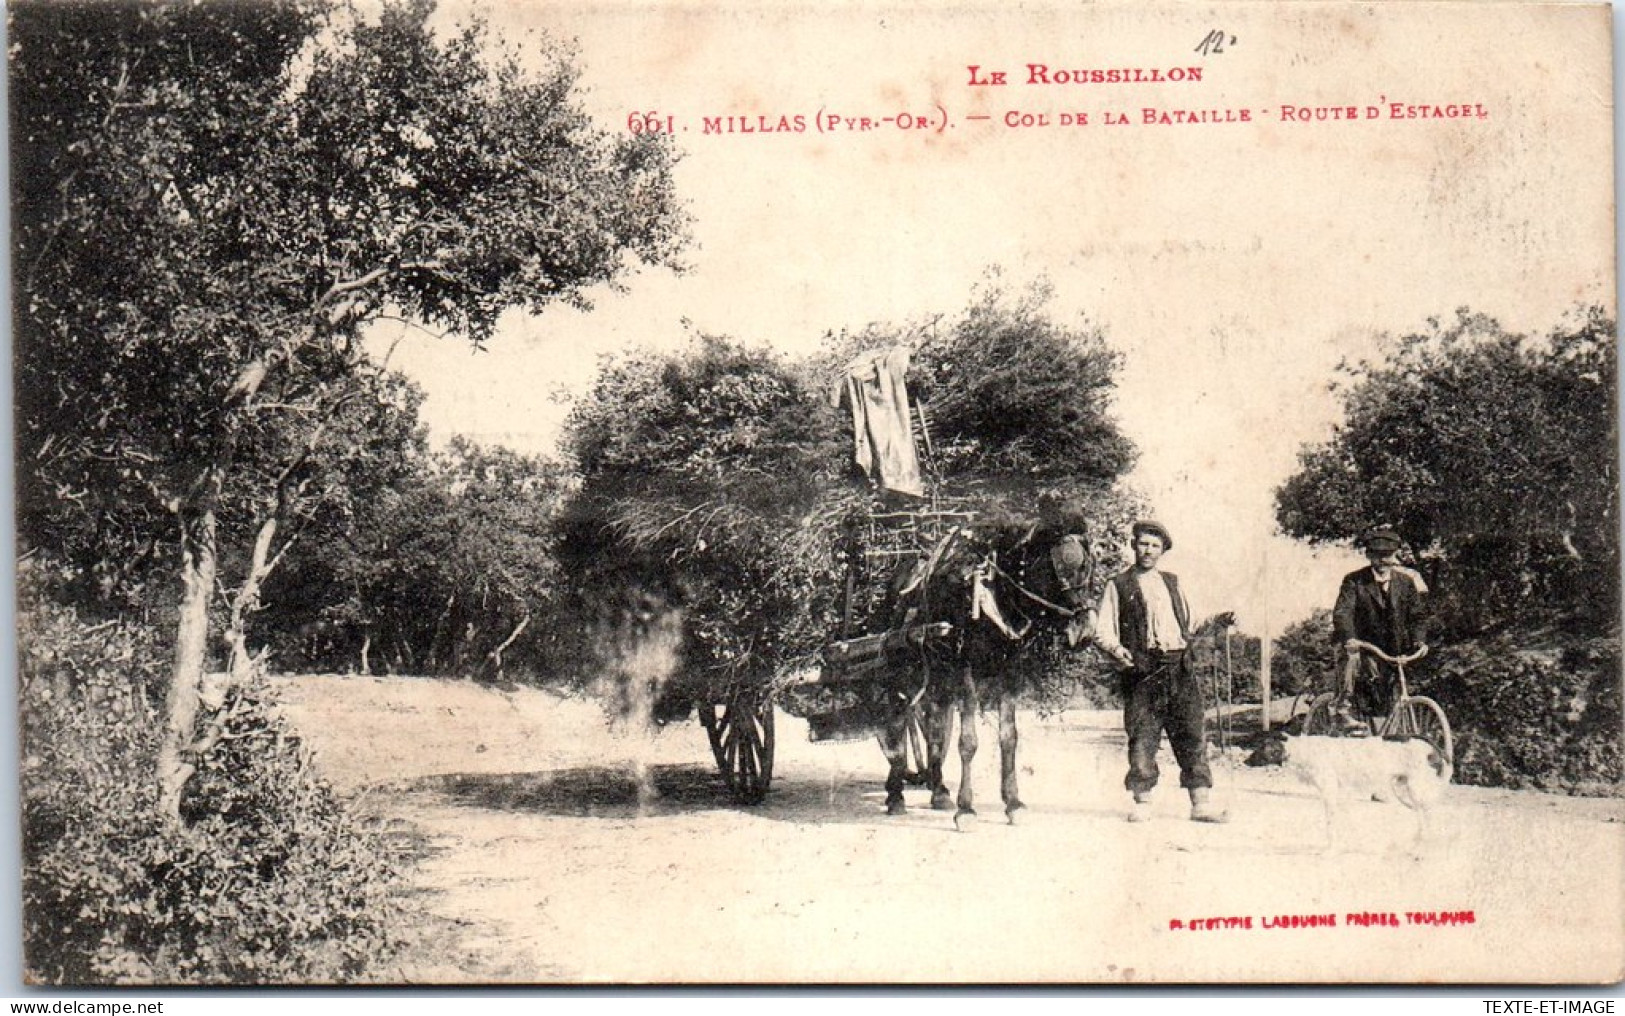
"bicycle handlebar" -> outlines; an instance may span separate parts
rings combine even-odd
[[[1378,647],[1362,640],[1353,639],[1347,640],[1346,644],[1353,645],[1363,651],[1371,653],[1380,659],[1390,663],[1402,666],[1416,661],[1427,655],[1430,648],[1425,644],[1411,654],[1399,657],[1393,657]]]

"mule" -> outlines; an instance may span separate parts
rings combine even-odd
[[[1023,530],[961,527],[919,563],[897,598],[897,622],[905,630],[931,624],[946,637],[922,639],[894,668],[893,686],[901,700],[879,737],[890,767],[885,785],[887,814],[902,815],[911,741],[921,766],[918,780],[930,788],[933,809],[955,808],[954,824],[963,830],[976,816],[971,765],[979,748],[977,720],[984,707],[997,709],[1000,753],[1000,792],[1008,822],[1022,809],[1017,774],[1017,701],[1031,688],[1012,663],[1043,640],[1064,637],[1071,647],[1085,646],[1093,636],[1096,600],[1093,580],[1100,553],[1083,535],[1033,525]],[[942,777],[956,713],[959,721],[960,778],[957,796],[951,795]]]

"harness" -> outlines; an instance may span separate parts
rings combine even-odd
[[[1068,618],[1076,616],[1081,609],[1069,608],[1052,602],[1034,593],[1023,586],[1015,578],[1006,572],[990,559],[988,563],[992,572],[1005,579],[1018,592],[1028,599],[1048,609]],[[1065,586],[1063,581],[1063,588],[1071,588]]]

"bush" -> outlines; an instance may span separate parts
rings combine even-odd
[[[1450,718],[1456,738],[1456,777],[1459,782],[1486,786],[1535,787],[1590,794],[1619,794],[1622,781],[1620,663],[1618,637],[1580,638],[1550,633],[1518,632],[1459,644],[1440,652],[1436,674],[1419,680],[1419,691],[1437,699]]]
[[[223,738],[200,758],[183,805],[187,822],[180,828],[159,818],[155,774],[164,668],[151,635],[117,620],[88,626],[68,610],[43,602],[23,603],[19,617],[23,721],[24,947],[29,979],[52,983],[241,983],[333,982],[353,979],[394,946],[389,934],[391,863],[310,768],[305,753],[253,686],[227,695]]]

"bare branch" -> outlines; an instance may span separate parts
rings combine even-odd
[[[396,315],[388,315],[382,314],[375,317],[376,321],[393,321],[421,332],[438,340],[445,340],[450,333],[435,331],[411,319]],[[397,341],[391,344],[390,353],[393,353]]]

